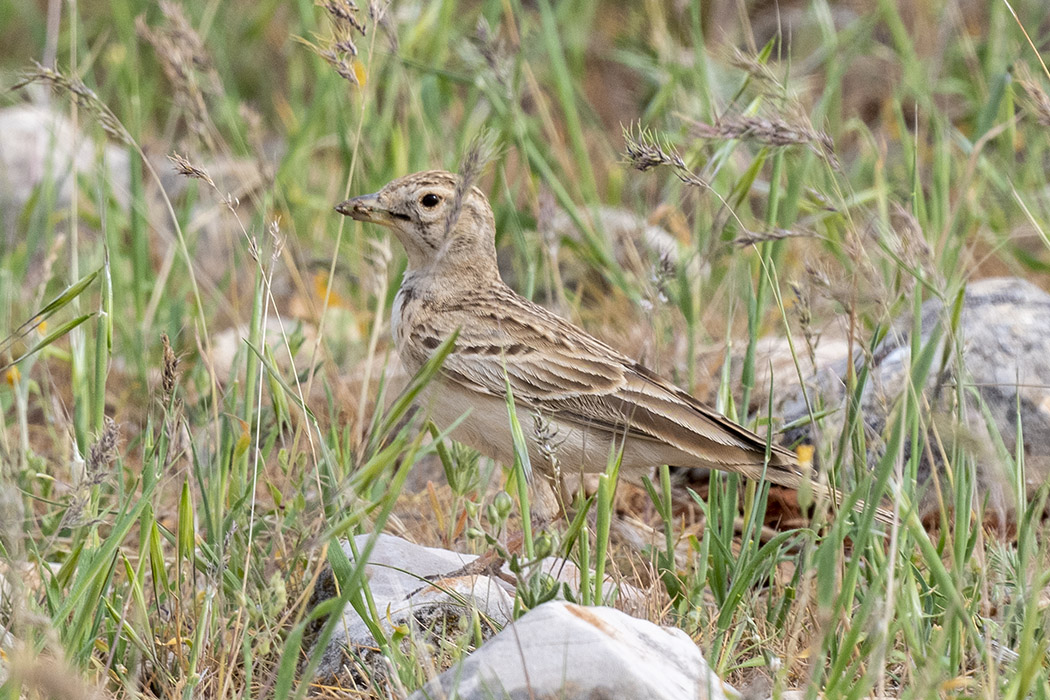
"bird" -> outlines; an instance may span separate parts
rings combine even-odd
[[[515,457],[507,400],[508,385],[525,438],[531,467],[549,481],[558,477],[555,471],[606,472],[611,454],[620,455],[620,473],[637,482],[659,465],[715,469],[796,489],[809,482],[812,493],[841,501],[839,492],[810,481],[794,454],[734,422],[653,371],[561,317],[513,291],[501,278],[497,264],[495,218],[485,193],[461,176],[437,169],[398,177],[374,193],[346,199],[334,208],[342,215],[390,229],[407,253],[407,267],[392,307],[391,329],[397,354],[409,373],[417,372],[445,340],[456,334],[454,345],[421,399],[438,428],[454,426],[450,437],[507,466]]]

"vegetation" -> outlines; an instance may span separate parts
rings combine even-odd
[[[348,604],[377,622],[362,570],[335,545],[349,535],[385,530],[427,544],[481,551],[500,547],[529,498],[514,476],[410,420],[410,399],[437,368],[403,378],[391,353],[387,322],[404,255],[383,233],[334,214],[335,203],[417,169],[456,168],[481,132],[495,145],[480,181],[496,208],[500,254],[508,282],[739,418],[761,426],[769,420],[755,347],[763,335],[791,337],[798,357],[810,353],[820,332],[835,328],[859,348],[872,348],[891,322],[938,298],[951,308],[969,279],[1008,272],[1046,286],[1050,262],[1047,184],[1050,73],[1040,59],[1050,32],[1043,0],[799,3],[742,17],[735,2],[619,3],[500,0],[372,3],[247,0],[197,2],[0,0],[0,80],[4,105],[43,100],[79,128],[81,142],[106,140],[131,154],[119,169],[92,154],[69,188],[43,183],[17,211],[0,195],[5,239],[0,250],[0,410],[0,626],[5,699],[25,693],[71,697],[95,686],[114,696],[227,698],[337,692],[299,682],[315,620]],[[820,465],[868,502],[891,499],[902,520],[889,529],[873,525],[870,511],[775,534],[762,529],[769,488],[715,475],[704,500],[672,493],[666,469],[644,489],[605,478],[574,519],[528,536],[527,553],[561,550],[600,572],[580,599],[599,603],[601,570],[649,591],[651,619],[686,629],[726,681],[840,696],[1049,698],[1047,601],[1050,567],[1041,501],[1019,512],[1010,538],[989,530],[967,504],[978,503],[973,455],[954,451],[943,485],[962,513],[920,526],[914,478],[922,450],[901,448],[928,432],[921,390],[902,398],[870,472],[862,415],[851,415],[816,445]],[[681,265],[625,264],[600,222],[601,206],[622,207],[669,230],[687,254]],[[364,698],[409,692],[477,643],[469,631],[439,659],[405,655],[395,639],[381,640],[392,672],[354,691]],[[617,518],[646,521],[662,534],[655,547],[639,550],[609,535]],[[308,605],[314,581],[331,563],[342,594],[315,611]],[[913,351],[912,385],[921,387],[937,358],[931,345]],[[549,595],[543,580],[524,580],[519,597],[523,610]],[[848,394],[860,395],[862,375],[849,375]],[[1025,455],[1004,456],[1018,474]],[[575,227],[555,227],[561,209]]]

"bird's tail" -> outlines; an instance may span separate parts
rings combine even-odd
[[[806,479],[809,483],[801,488],[810,488],[815,501],[828,500],[837,506],[841,506],[846,500],[846,495],[837,489],[811,479]],[[897,519],[891,509],[881,505],[874,505],[874,516],[876,521],[889,525],[894,523]],[[863,513],[868,507],[867,501],[858,498],[853,506],[853,511],[857,513]]]
[[[810,469],[805,469],[797,456],[790,451],[780,448],[774,448],[762,475],[769,481],[798,491],[809,490],[815,502],[828,501],[839,507],[847,500],[846,495],[837,489],[814,479],[815,473]],[[875,520],[884,524],[893,524],[897,519],[892,510],[881,505],[875,505]],[[868,506],[864,500],[857,500],[853,506],[853,510],[858,513],[864,512]]]

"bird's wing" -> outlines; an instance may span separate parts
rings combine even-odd
[[[742,471],[753,477],[761,474],[767,445],[764,439],[734,423],[650,371],[557,316],[509,291],[508,296],[445,308],[411,332],[423,334],[414,345],[435,345],[433,338],[444,338],[457,327],[461,330],[454,349],[441,369],[446,378],[474,391],[504,397],[508,380],[517,403],[540,413],[583,428],[604,430],[613,435],[664,443],[695,459],[679,466],[699,466]],[[772,448],[767,477],[774,482],[796,487],[800,479],[792,453],[777,447]]]

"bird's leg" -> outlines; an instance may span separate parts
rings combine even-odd
[[[430,581],[467,576],[485,575],[498,577],[512,584],[516,583],[515,577],[501,569],[510,558],[524,556],[524,529],[516,529],[508,534],[503,545],[490,537],[491,548],[473,561],[451,572],[431,575],[425,578]],[[567,498],[566,484],[559,478],[557,486],[550,479],[540,478],[533,483],[530,489],[531,495],[531,520],[532,532],[537,533],[544,531],[558,518],[566,514],[566,504],[572,502]]]

